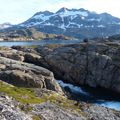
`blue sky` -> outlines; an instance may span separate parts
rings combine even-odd
[[[84,8],[91,11],[94,11],[98,13],[107,12],[115,16],[120,18],[120,0],[0,0],[0,23],[9,22],[13,24],[17,24],[22,22],[26,20],[36,13],[37,12],[46,10],[50,10],[50,11],[54,12],[56,11],[62,7],[73,8]]]

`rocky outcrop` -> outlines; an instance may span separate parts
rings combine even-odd
[[[119,120],[120,118],[120,112],[117,112],[113,110],[103,107],[96,105],[91,105],[83,104],[82,106],[82,110],[85,114],[86,112],[87,117],[91,119],[92,120]]]
[[[55,81],[53,73],[46,69],[38,66],[32,65],[34,64],[29,64],[17,61],[2,57],[0,57],[0,79],[8,83],[10,83],[17,86],[26,87],[32,87],[45,88],[56,91],[62,93],[62,91],[60,87],[56,81]]]
[[[98,87],[98,86],[112,90],[120,93],[120,76],[119,78],[120,70],[120,45],[118,41],[99,41],[95,42],[93,41],[88,43],[72,44],[74,45],[59,46],[52,49],[48,46],[44,47],[40,46],[36,48],[20,47],[11,47],[14,48],[10,51],[11,56],[14,56],[15,52],[17,55],[22,57],[24,62],[30,63],[47,68],[53,72],[56,78],[64,80],[64,81],[79,85],[88,85],[92,87]],[[1,56],[2,56],[16,60],[19,57],[11,57],[7,55],[9,52],[1,52]],[[19,59],[17,60],[22,61],[23,60]],[[12,74],[15,72],[14,70]],[[26,72],[27,78],[28,76]]]
[[[18,51],[10,48],[1,48],[0,52],[0,56],[12,59],[19,61],[24,61],[24,53],[22,51]]]
[[[120,75],[119,77],[120,71],[120,60],[119,55],[120,57],[119,47],[120,47],[119,43],[114,44],[116,43],[105,42],[103,43],[92,42],[88,43],[79,43],[81,44],[63,46],[55,49],[49,54],[44,57],[45,60],[48,64],[48,66],[45,66],[51,69],[57,77],[71,83],[79,85],[88,85],[92,87],[96,87],[98,86],[112,90],[120,93]]]
[[[12,98],[8,96],[1,93],[0,94],[0,120],[59,120],[90,120],[88,119],[93,120],[119,120],[120,116],[120,112],[115,111],[104,107],[102,107],[95,105],[90,105],[85,103],[81,103],[79,107],[80,110],[81,108],[81,113],[78,114],[77,112],[75,113],[72,112],[67,109],[67,111],[64,107],[62,108],[59,106],[55,104],[49,102],[49,101],[41,103],[42,104],[37,104],[31,105],[29,104],[23,105],[20,103],[19,103]],[[74,108],[73,108],[74,110],[76,109]]]
[[[63,109],[62,109],[54,104],[52,104],[48,102],[44,103],[43,103],[39,105],[34,105],[33,107],[33,111],[31,111],[35,114],[40,115],[45,119],[43,120],[59,120],[57,119],[62,120],[87,120],[87,118],[81,115],[82,116],[74,114],[73,114]]]
[[[33,48],[19,47],[12,47],[17,50],[12,50],[17,52],[19,56],[19,53],[22,53],[22,57],[23,57],[25,62],[31,63],[37,65],[42,66],[52,71],[54,74],[56,78],[64,80],[64,81],[79,85],[88,85],[92,87],[98,87],[98,86],[112,90],[120,93],[120,76],[119,78],[120,70],[120,45],[118,41],[96,41],[98,42],[91,41],[93,42],[69,45],[57,47],[52,49],[46,46],[45,47],[41,47],[41,46],[34,49]],[[13,56],[14,52],[11,52],[11,56]],[[8,57],[5,52],[6,57]]]
[[[49,102],[51,101],[42,102],[44,103],[30,104],[23,104],[18,102],[14,99],[13,98],[6,95],[0,92],[0,120],[37,120],[37,119],[40,120],[77,120],[98,120],[102,119],[111,120],[119,120],[120,116],[120,112],[103,107],[95,105],[83,103],[79,103],[78,106],[72,106],[74,107],[70,109],[69,107],[65,109],[63,105],[63,103],[66,101],[62,100],[61,99],[61,103],[57,102],[60,100],[58,99],[55,104],[55,102],[53,103]],[[79,108],[81,112],[77,113],[77,108]],[[41,91],[43,95],[45,92]],[[74,112],[70,110],[73,109],[74,109]],[[62,106],[59,105],[61,104]],[[50,96],[50,93],[49,94]],[[57,106],[56,104],[57,103]]]
[[[32,120],[31,116],[27,114],[22,111],[17,107],[16,106],[16,102],[9,97],[5,95],[0,94],[0,120]]]
[[[2,82],[0,84],[3,88],[0,89],[0,120],[30,120],[34,119],[49,120],[88,120],[86,119],[97,120],[103,119],[110,120],[119,120],[120,116],[120,112],[110,109],[96,105],[85,103],[70,101],[66,98],[59,94],[64,94],[63,93],[60,87],[56,81],[52,72],[47,69],[52,70],[56,77],[71,83],[79,85],[88,85],[94,87],[100,86],[115,91],[120,92],[120,76],[119,78],[120,70],[120,61],[119,57],[120,53],[119,44],[115,43],[106,42],[100,43],[93,42],[88,44],[82,43],[75,45],[60,46],[60,47],[52,49],[45,47],[40,47],[33,49],[34,48],[18,47],[14,47],[14,49],[10,49],[6,50],[0,52],[0,80],[7,82],[5,83],[10,83],[10,88],[7,86],[3,86]],[[16,54],[22,56],[25,60],[17,59],[14,57],[10,57],[14,55],[12,54]],[[25,90],[21,93],[20,92],[22,86]],[[3,94],[4,92],[10,96],[10,94],[13,98],[8,97],[7,95]],[[22,93],[27,90],[29,90],[23,96]],[[43,66],[49,69],[42,68],[39,66]],[[14,91],[17,96],[14,96]],[[29,87],[29,89],[26,89],[25,87]],[[16,92],[20,93],[19,96]],[[13,87],[17,85],[19,87]],[[44,87],[46,89],[40,89]],[[25,99],[27,99],[25,103],[24,102]],[[37,102],[35,102],[37,98]],[[30,102],[33,101],[33,103]]]

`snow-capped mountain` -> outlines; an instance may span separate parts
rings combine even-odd
[[[118,34],[120,33],[120,19],[113,16],[107,13],[98,14],[94,12],[91,12],[82,8],[80,9],[72,9],[62,8],[55,13],[47,11],[41,12],[36,13],[36,14],[26,21],[20,24],[19,25],[19,26],[24,27],[33,27],[42,32],[49,33],[59,34],[63,34],[69,36],[80,38],[84,38],[89,37],[87,38],[96,37],[107,36],[111,35]]]
[[[2,23],[4,24],[0,24],[0,29],[3,29],[8,28],[13,26],[9,23]]]

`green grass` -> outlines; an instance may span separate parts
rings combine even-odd
[[[82,52],[86,52],[86,50],[87,52],[86,47],[81,47],[80,51]]]
[[[33,89],[31,88],[25,88],[12,86],[1,81],[0,82],[0,92],[2,92],[13,98],[17,101],[21,103],[20,104],[18,107],[23,111],[26,112],[26,113],[31,111],[32,109],[31,105],[34,104],[38,104],[49,101],[51,103],[55,104],[61,108],[69,111],[73,113],[80,114],[78,115],[82,114],[83,116],[83,113],[82,113],[80,108],[79,105],[75,105],[74,101],[70,100],[69,100],[65,97],[58,94],[54,92],[50,92],[49,94],[47,93],[43,93],[42,97],[37,97]],[[39,119],[38,115],[36,118],[35,115],[33,120],[39,120],[38,117]]]
[[[39,116],[35,115],[31,117],[33,118],[31,119],[36,120],[41,120],[43,119]]]
[[[12,97],[19,102],[25,104],[35,104],[45,102],[49,100],[49,101],[53,102],[60,99],[60,96],[62,100],[62,96],[61,96],[56,93],[50,93],[49,95],[44,93],[43,93],[42,97],[37,97],[33,89],[32,88],[28,88],[18,87],[12,86],[1,81],[0,82],[0,92],[2,92],[6,94],[11,97]]]
[[[0,92],[2,92],[8,95],[9,96],[13,97],[14,99],[21,103],[26,104],[30,104],[41,103],[47,100],[46,99],[45,97],[41,98],[37,97],[36,96],[34,92],[31,88],[28,88],[16,87],[8,85],[2,82],[0,82]]]

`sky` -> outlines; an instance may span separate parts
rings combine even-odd
[[[0,24],[2,23],[9,22],[13,24],[17,24],[22,22],[33,16],[36,12],[48,10],[54,12],[55,12],[61,8],[64,7],[71,9],[69,8],[74,8],[78,9],[83,8],[87,10],[94,11],[98,13],[101,13],[106,12],[112,14],[112,15],[120,18],[120,0],[0,0]]]

